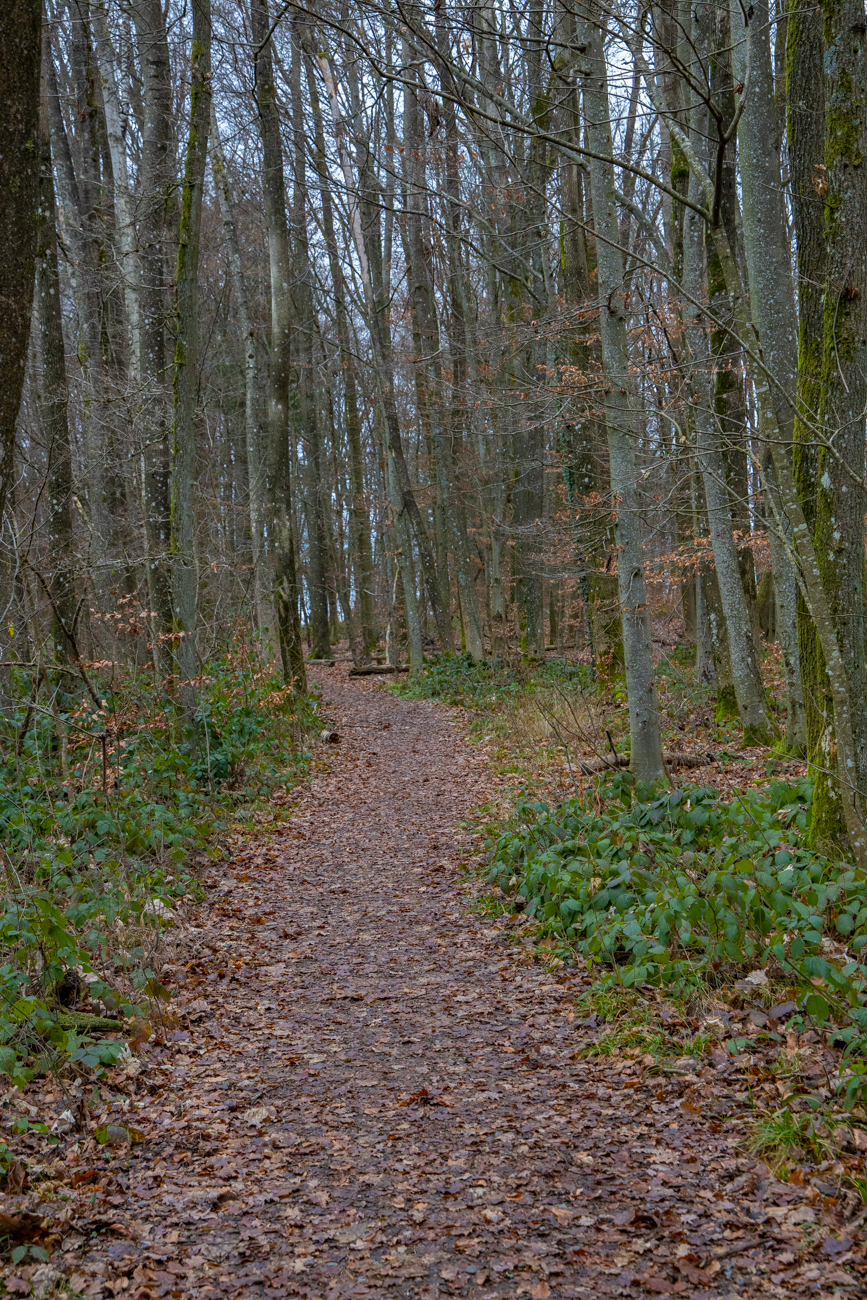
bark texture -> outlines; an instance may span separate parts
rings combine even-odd
[[[10,0],[0,8],[0,105],[3,123],[3,144],[0,153],[0,238],[4,251],[0,264],[0,519],[13,477],[16,424],[24,382],[33,298],[39,200],[39,118],[42,0]]]
[[[255,93],[262,137],[264,161],[264,192],[268,232],[271,302],[271,326],[268,395],[268,454],[269,532],[273,539],[274,595],[285,682],[302,691],[307,689],[299,613],[300,596],[293,531],[292,490],[289,441],[290,417],[291,267],[283,152],[269,36],[271,23],[267,0],[252,0],[252,29],[255,46]]]
[[[769,33],[770,16],[766,0],[761,0],[746,27],[742,10],[733,2],[731,12],[734,73],[740,83],[749,75],[746,103],[737,129],[743,202],[743,230],[752,317],[761,340],[764,359],[774,380],[776,422],[788,456],[793,432],[797,366],[797,323],[780,160],[781,126],[775,94]],[[781,506],[773,474],[771,445],[775,430],[765,419],[763,461],[765,492],[774,497],[774,509],[767,509],[777,608],[777,631],[781,644],[786,675],[788,713],[785,743],[788,748],[801,751],[807,742],[796,620],[796,579],[790,558],[792,532]]]

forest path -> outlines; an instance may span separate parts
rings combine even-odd
[[[63,1242],[82,1288],[99,1295],[199,1297],[461,1297],[742,1296],[818,1293],[834,1269],[831,1261],[798,1273],[798,1190],[777,1185],[737,1148],[738,1135],[678,1100],[683,1086],[646,1076],[639,1062],[574,1056],[580,1030],[568,992],[581,975],[551,975],[511,952],[501,925],[472,915],[455,864],[478,850],[457,824],[492,788],[481,753],[462,741],[457,714],[426,702],[401,700],[338,669],[315,669],[341,742],[296,802],[296,814],[269,844],[252,844],[210,874],[211,898],[194,923],[199,964],[181,998],[192,1018],[189,1039],[148,1048],[124,1122],[139,1123],[149,1139],[115,1162],[116,1181],[91,1209],[89,1184],[79,1192],[100,1233],[89,1241]]]

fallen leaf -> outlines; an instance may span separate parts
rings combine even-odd
[[[678,1268],[690,1281],[699,1286],[704,1286],[711,1282],[722,1267],[718,1259],[713,1261],[704,1269],[696,1267],[687,1260],[680,1259],[676,1262]]]
[[[155,898],[148,901],[143,910],[143,916],[151,917],[168,922],[172,922],[175,918],[175,914],[172,909],[159,898]]]
[[[242,1119],[246,1124],[258,1127],[268,1119],[274,1119],[276,1116],[276,1109],[272,1106],[268,1106],[258,1105],[250,1108],[244,1112]]]
[[[96,1127],[93,1134],[97,1142],[103,1145],[119,1146],[137,1144],[146,1141],[145,1133],[135,1128],[129,1128],[112,1124],[104,1124]]]
[[[94,1169],[88,1169],[75,1172],[71,1180],[71,1185],[73,1188],[86,1183],[97,1180],[103,1176],[100,1170]]]
[[[830,1235],[822,1244],[821,1250],[824,1255],[834,1257],[851,1249],[854,1244],[852,1238],[846,1236],[839,1238]]]
[[[357,1222],[352,1224],[343,1226],[334,1231],[332,1235],[338,1240],[345,1243],[349,1243],[361,1240],[372,1234],[376,1226],[376,1222]]]
[[[22,1191],[27,1181],[27,1166],[22,1160],[16,1159],[9,1168],[6,1174],[6,1187],[7,1191],[13,1194],[18,1193]]]
[[[648,1159],[651,1163],[674,1164],[680,1163],[680,1154],[678,1151],[663,1149],[655,1149],[649,1153]]]
[[[48,1234],[48,1222],[38,1215],[23,1210],[14,1214],[7,1214],[0,1211],[0,1238],[9,1238],[16,1241],[36,1241]]]
[[[808,1206],[801,1205],[790,1208],[784,1217],[787,1223],[792,1225],[807,1224],[811,1224],[816,1222],[816,1216],[815,1211]]]
[[[649,1289],[659,1294],[682,1294],[688,1290],[687,1284],[681,1281],[675,1282],[671,1282],[657,1275],[651,1275],[643,1278],[643,1284]]]

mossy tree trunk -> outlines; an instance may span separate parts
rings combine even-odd
[[[818,446],[815,421],[820,406],[823,323],[823,290],[826,260],[823,210],[815,187],[824,167],[824,58],[821,17],[818,9],[792,7],[787,20],[786,84],[788,155],[791,174],[791,197],[797,248],[798,289],[798,321],[797,398],[793,433],[793,470],[805,518],[812,535],[815,529]],[[798,638],[805,707],[808,761],[814,764],[814,793],[810,832],[813,842],[839,842],[846,834],[834,774],[821,747],[834,711],[818,631],[800,590],[798,596]]]
[[[867,774],[867,663],[865,659],[865,500],[861,485],[865,469],[865,404],[867,400],[867,105],[867,44],[863,0],[829,0],[822,6],[825,104],[824,170],[819,183],[824,185],[825,274],[823,308],[823,342],[818,397],[820,438],[815,459],[814,542],[848,680],[854,750],[854,771],[841,773],[838,788],[823,782],[822,799],[814,808],[815,835],[826,838],[836,836],[842,820],[838,800],[853,801],[863,815]],[[817,741],[817,759],[825,769],[837,767],[837,742],[833,706],[820,679],[822,725]]]
[[[770,20],[767,0],[758,0],[750,25],[744,26],[744,12],[731,0],[731,34],[735,75],[742,84],[750,73],[747,98],[738,128],[739,157],[742,183],[744,243],[750,291],[751,314],[762,341],[765,359],[777,384],[790,399],[795,395],[797,362],[796,311],[782,182],[780,118],[776,101],[769,34]],[[802,752],[807,739],[796,623],[796,579],[790,557],[792,532],[779,508],[779,495],[773,470],[771,448],[767,440],[762,455],[765,493],[775,499],[766,503],[777,610],[777,626],[786,677],[788,710],[785,746]],[[791,456],[794,406],[777,403],[778,423],[785,442],[779,453]],[[767,418],[774,413],[766,407],[762,409],[763,434],[774,437]]]

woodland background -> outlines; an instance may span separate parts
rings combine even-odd
[[[800,8],[711,4],[358,5],[59,0],[40,6],[20,0],[6,7],[4,102],[20,136],[4,157],[3,667],[91,662],[93,672],[148,668],[176,694],[195,740],[198,686],[209,658],[240,629],[279,649],[287,686],[304,689],[303,633],[316,659],[347,635],[356,662],[404,647],[415,672],[425,651],[543,657],[546,643],[582,655],[601,674],[626,673],[633,768],[640,777],[662,775],[651,633],[694,644],[697,679],[714,682],[719,715],[739,718],[748,739],[807,752],[816,774],[814,836],[846,845],[862,861],[867,718],[864,678],[865,119],[863,2]],[[763,632],[781,647],[784,689],[770,702],[762,685]]]
[[[6,885],[0,917],[0,1068],[23,1085],[47,1069],[95,1071],[120,1059],[124,1018],[141,1021],[171,995],[160,979],[160,933],[178,899],[198,889],[194,866],[246,818],[275,817],[323,725],[304,665],[341,650],[357,667],[409,668],[406,691],[467,703],[493,731],[536,710],[539,743],[563,750],[575,794],[555,806],[523,802],[495,828],[489,861],[496,908],[520,903],[559,963],[579,953],[621,989],[663,985],[682,1001],[728,988],[740,1014],[765,976],[768,1051],[780,1054],[785,1017],[821,1046],[827,1136],[864,1097],[867,1051],[867,610],[865,606],[865,409],[867,405],[867,19],[863,0],[622,4],[571,0],[476,4],[234,0],[7,0],[0,13],[0,816]],[[797,1146],[816,1137],[807,1102],[786,1130]],[[705,786],[682,786],[677,769],[705,765]],[[798,779],[767,784],[763,766]]]

